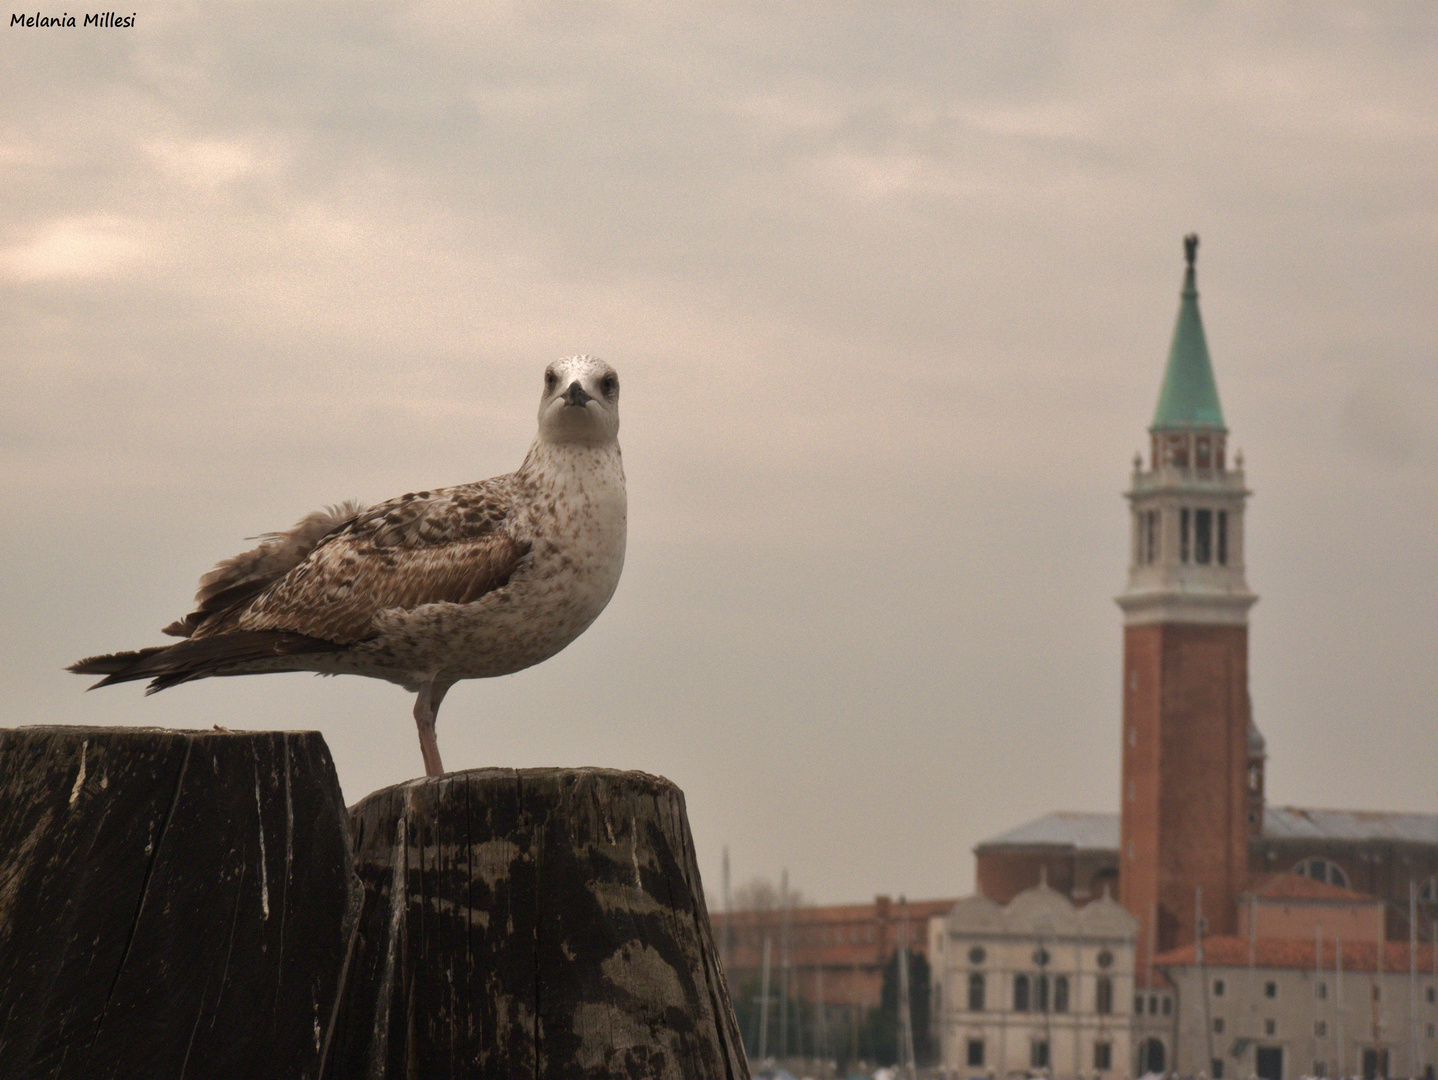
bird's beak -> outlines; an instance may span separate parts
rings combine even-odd
[[[583,407],[594,398],[583,389],[579,380],[574,380],[562,396],[568,406]]]

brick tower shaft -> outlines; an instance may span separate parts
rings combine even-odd
[[[1145,956],[1150,943],[1160,952],[1194,940],[1199,902],[1209,934],[1237,933],[1237,898],[1247,885],[1248,811],[1247,774],[1248,753],[1247,626],[1150,622],[1125,627],[1125,667],[1123,775],[1125,788],[1121,827],[1120,902],[1142,922],[1140,952]]]

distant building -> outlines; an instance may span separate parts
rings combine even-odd
[[[1438,911],[1438,814],[1261,807],[1262,829],[1248,840],[1248,881],[1266,881],[1279,874],[1295,874],[1367,896],[1382,912],[1389,940],[1407,940],[1410,881],[1416,892],[1417,927],[1421,941],[1433,941]],[[1111,813],[1056,811],[981,842],[975,849],[977,891],[1003,903],[1045,877],[1051,886],[1080,903],[1118,876],[1120,815]],[[1235,927],[1246,909],[1246,889],[1234,902]]]
[[[1202,961],[1193,943],[1157,956],[1154,961],[1173,981],[1180,1005],[1175,1034],[1178,1053],[1171,1065],[1180,1075],[1226,1080],[1256,1076],[1263,1080],[1282,1080],[1289,1077],[1433,1077],[1438,1054],[1438,970],[1434,946],[1393,942],[1217,936],[1204,939]],[[1383,960],[1381,974],[1375,962],[1381,944]]]
[[[956,1073],[1005,1076],[1033,1072],[1061,1075],[1125,1076],[1129,1073],[1135,920],[1107,894],[1081,907],[1043,882],[1002,905],[980,894],[957,902],[949,912],[929,920],[932,1028],[939,1038],[941,1066]]]
[[[947,1067],[971,1073],[1041,1072],[1060,1075],[1159,1073],[1292,1080],[1302,1075],[1429,1076],[1438,1057],[1438,814],[1267,807],[1265,741],[1252,719],[1248,688],[1248,611],[1257,600],[1245,577],[1246,480],[1241,455],[1231,453],[1198,304],[1195,264],[1198,238],[1190,236],[1177,319],[1144,457],[1135,457],[1127,497],[1130,515],[1128,583],[1117,602],[1123,613],[1121,776],[1118,813],[1054,811],[975,846],[977,898],[907,905],[911,940],[934,964],[933,1014]],[[795,910],[783,951],[797,995],[864,1008],[874,1005],[902,923],[882,896],[873,905]],[[730,976],[756,976],[766,936],[777,965],[782,916],[771,912],[735,914]],[[1099,985],[1113,987],[1112,1011],[1099,1010]]]
[[[978,844],[974,850],[977,892],[1000,903],[1007,903],[1023,891],[1037,886],[1041,880],[1079,903],[1101,895],[1106,888],[1116,895],[1118,874],[1118,816],[1111,813],[1056,811]]]
[[[1248,611],[1257,600],[1245,577],[1246,480],[1241,455],[1232,454],[1199,309],[1195,267],[1197,237],[1186,237],[1186,265],[1178,314],[1145,455],[1135,458],[1128,493],[1130,524],[1128,584],[1117,600],[1124,616],[1119,813],[1054,812],[981,843],[975,848],[977,890],[998,905],[1012,902],[1042,881],[1080,905],[1116,882],[1116,896],[1135,921],[1131,1070],[1290,1080],[1306,1073],[1377,1076],[1431,1074],[1430,984],[1405,990],[1377,971],[1378,938],[1387,941],[1385,963],[1409,971],[1408,940],[1414,939],[1420,968],[1438,937],[1438,815],[1265,806],[1266,745],[1252,719],[1248,688]],[[1414,991],[1413,1007],[1356,1005],[1357,975],[1346,974],[1345,1046],[1322,1034],[1303,1035],[1298,1013],[1273,1013],[1274,991],[1290,1002],[1312,972],[1320,942],[1342,936],[1344,963],[1364,964],[1380,1000]],[[1196,1019],[1219,995],[1199,996],[1198,965],[1242,967],[1251,952],[1266,978],[1221,976],[1227,997],[1208,1023]],[[1339,1021],[1311,1014],[1307,1031],[1331,1030]],[[1249,1025],[1237,1040],[1224,1038],[1241,1013]]]
[[[1406,941],[1409,935],[1410,883],[1415,891],[1419,940],[1434,941],[1434,923],[1438,918],[1438,814],[1286,808],[1266,809],[1261,834],[1251,839],[1249,846],[1249,873],[1255,878],[1291,870],[1316,880],[1364,893],[1384,901],[1388,939]]]
[[[714,931],[731,988],[738,989],[761,979],[766,939],[770,958],[771,992],[778,993],[783,979],[788,977],[791,996],[812,1003],[821,1002],[840,1012],[833,1022],[840,1024],[879,1004],[884,969],[901,940],[907,937],[911,950],[925,956],[928,947],[927,924],[931,916],[949,911],[956,900],[895,901],[882,894],[869,904],[794,907],[786,914],[781,907],[713,914]]]
[[[1277,938],[1310,941],[1325,935],[1332,939],[1369,942],[1385,939],[1385,905],[1381,899],[1295,873],[1284,873],[1263,881],[1240,897],[1239,936],[1262,939]]]

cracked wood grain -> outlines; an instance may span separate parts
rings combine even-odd
[[[206,732],[64,727],[0,729],[0,1080],[183,1077],[316,1079],[359,894],[353,891],[347,818],[332,761],[316,732]]]

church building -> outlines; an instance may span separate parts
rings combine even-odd
[[[976,896],[903,905],[896,921],[885,898],[864,906],[805,909],[802,914],[740,913],[718,919],[731,978],[760,979],[766,942],[782,942],[783,964],[809,973],[794,983],[800,997],[835,1010],[834,1025],[855,1031],[860,1012],[878,1002],[885,967],[901,940],[925,958],[933,977],[929,1019],[944,1067],[962,1076],[1041,1075],[1117,1078],[1148,1074],[1293,1080],[1301,1076],[1433,1077],[1438,1057],[1438,814],[1267,806],[1265,792],[1266,745],[1253,720],[1248,688],[1248,618],[1256,599],[1245,574],[1246,479],[1241,454],[1233,452],[1201,318],[1196,278],[1197,236],[1187,236],[1178,313],[1144,454],[1135,458],[1126,497],[1130,516],[1127,586],[1116,599],[1122,615],[1121,779],[1117,812],[1054,811],[976,845]]]
[[[1200,313],[1196,283],[1197,236],[1190,236],[1176,322],[1145,455],[1135,458],[1127,498],[1131,520],[1128,583],[1117,599],[1123,618],[1121,781],[1118,814],[1055,811],[976,846],[977,891],[1001,906],[1044,882],[1078,904],[1092,903],[1110,887],[1134,921],[1134,1071],[1287,1079],[1304,1075],[1387,1075],[1389,1042],[1406,1075],[1430,1075],[1438,1048],[1428,1042],[1438,1015],[1434,988],[1417,980],[1432,967],[1432,944],[1438,936],[1438,814],[1267,807],[1264,790],[1266,746],[1252,718],[1248,687],[1248,617],[1256,599],[1245,577],[1246,482],[1241,454],[1233,453]],[[1291,1023],[1247,1029],[1242,1039],[1214,1038],[1213,985],[1196,974],[1208,952],[1224,964],[1251,955],[1252,970],[1268,969],[1268,976],[1221,980],[1230,992],[1223,1009],[1264,1010],[1232,996],[1250,986],[1281,987],[1299,976],[1276,974],[1286,961],[1310,972],[1347,947],[1360,967],[1359,946],[1339,940],[1340,926],[1363,925],[1368,968],[1376,979],[1387,965],[1412,976],[1402,1035],[1371,1025],[1367,1039],[1327,1040]],[[1177,1005],[1166,1019],[1162,1004],[1172,993]],[[1269,909],[1281,900],[1282,918]]]

